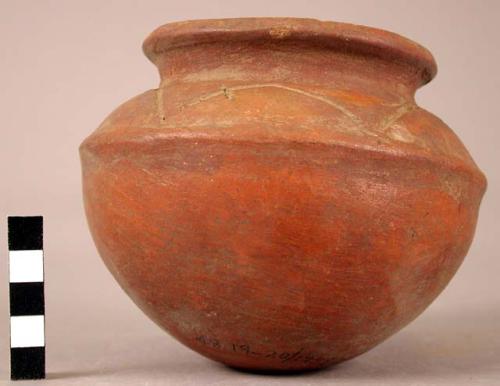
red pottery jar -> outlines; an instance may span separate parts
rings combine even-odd
[[[465,256],[471,242],[486,181],[458,138],[440,119],[415,104],[415,90],[431,80],[437,71],[434,59],[426,49],[399,35],[368,27],[304,19],[272,18],[189,21],[164,25],[153,32],[144,42],[144,53],[160,69],[160,88],[148,91],[119,106],[81,146],[84,201],[90,229],[102,259],[125,291],[152,320],[194,351],[231,366],[253,370],[300,370],[321,368],[357,356],[386,339],[418,316],[446,286]]]

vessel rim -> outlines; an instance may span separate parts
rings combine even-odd
[[[381,29],[348,23],[302,18],[264,17],[248,18],[204,19],[175,22],[164,24],[153,31],[145,40],[143,44],[144,54],[156,65],[160,56],[166,52],[177,48],[209,43],[242,41],[297,42],[307,42],[327,48],[335,48],[354,54],[369,56],[375,56],[390,61],[403,62],[417,68],[420,72],[423,85],[428,82],[437,74],[437,66],[434,58],[428,49],[413,41],[398,34]]]

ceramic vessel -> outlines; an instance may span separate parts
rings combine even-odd
[[[168,24],[155,30],[144,42],[145,55],[160,69],[161,85],[130,100],[115,110],[81,146],[85,208],[92,235],[104,262],[126,292],[149,317],[184,344],[209,358],[237,367],[256,370],[301,370],[325,367],[363,353],[389,337],[420,314],[445,287],[461,263],[472,240],[480,201],[487,183],[459,139],[440,119],[415,104],[415,90],[431,80],[437,71],[432,55],[423,47],[396,34],[367,27],[305,19],[247,19],[205,20]]]

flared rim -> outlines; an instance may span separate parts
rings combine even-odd
[[[411,40],[395,33],[380,29],[353,24],[302,18],[234,18],[232,19],[204,19],[169,23],[159,27],[150,34],[143,43],[143,50],[146,56],[155,64],[161,54],[173,49],[186,46],[223,41],[300,41],[327,47],[341,49],[356,54],[376,56],[387,60],[405,62],[420,69],[423,84],[429,82],[435,75],[437,71],[437,65],[432,55],[426,48]]]

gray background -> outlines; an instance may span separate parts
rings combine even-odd
[[[180,385],[188,384],[247,385],[369,384],[376,385],[453,385],[500,384],[500,259],[498,255],[499,221],[500,160],[498,119],[500,95],[499,59],[500,1],[278,1],[248,0],[244,1],[192,0],[168,1],[0,1],[0,116],[1,120],[0,161],[0,284],[0,383],[9,383],[8,271],[5,216],[43,214],[45,218],[47,329],[47,384],[73,385],[109,384]],[[421,317],[395,336],[365,355],[326,371],[299,376],[275,377],[237,373],[195,354],[162,332],[139,311],[119,288],[98,257],[85,222],[81,200],[78,145],[119,103],[159,83],[156,70],[141,53],[140,46],[147,34],[162,23],[184,19],[234,17],[243,16],[292,16],[351,22],[391,30],[418,41],[433,52],[439,65],[438,78],[418,92],[418,102],[448,123],[460,137],[489,179],[489,187],[482,206],[475,240],[461,269],[444,292]]]

